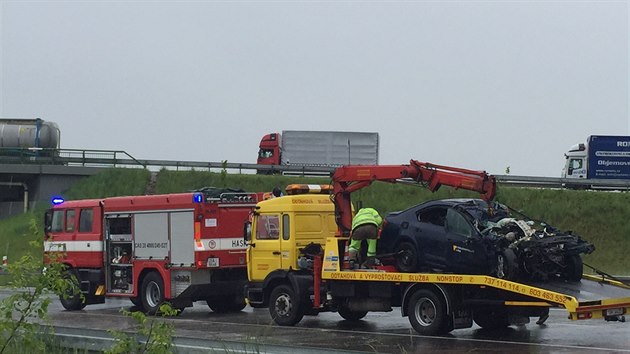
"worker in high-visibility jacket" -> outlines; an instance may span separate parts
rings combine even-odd
[[[349,260],[357,264],[359,259],[359,255],[362,241],[366,240],[368,245],[367,258],[364,264],[366,266],[372,266],[377,265],[376,253],[378,230],[382,223],[382,218],[376,210],[372,208],[361,208],[353,218],[352,227],[351,239],[348,251],[349,251]]]

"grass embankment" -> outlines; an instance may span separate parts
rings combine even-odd
[[[630,193],[538,189],[500,188],[497,195],[498,200],[534,219],[543,220],[560,229],[573,231],[595,245],[597,249],[593,254],[583,257],[586,263],[612,274],[630,274],[630,220]],[[172,193],[188,191],[208,186],[241,188],[248,191],[271,191],[274,186],[284,187],[291,183],[330,183],[329,178],[241,175],[195,171],[178,172],[164,170],[159,173],[155,193]],[[430,199],[462,197],[476,197],[477,194],[445,187],[434,194],[423,188],[398,184],[377,183],[352,194],[352,198],[355,203],[373,207],[380,211],[383,215],[391,211],[401,210]],[[66,199],[97,198],[111,196],[143,194],[149,178],[149,171],[126,169],[112,169],[82,180],[63,194]],[[33,237],[28,235],[28,221],[32,218],[43,220],[43,208],[22,215],[0,221],[0,251],[8,255],[10,259],[16,259],[26,252],[28,240]]]

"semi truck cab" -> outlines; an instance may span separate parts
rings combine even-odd
[[[259,151],[257,160],[257,164],[272,165],[280,165],[281,141],[281,134],[277,133],[272,133],[264,136],[261,140],[259,146]]]
[[[562,172],[562,178],[587,178],[587,150],[585,144],[577,144],[572,146],[569,150],[565,155],[566,162]]]

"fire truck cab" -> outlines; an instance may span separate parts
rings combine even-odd
[[[212,310],[220,312],[239,311],[245,306],[243,289],[247,279],[245,245],[242,235],[242,227],[256,203],[263,198],[261,193],[222,192],[209,194],[200,192],[144,196],[115,197],[96,200],[59,201],[46,213],[45,256],[55,253],[58,259],[67,266],[67,277],[76,279],[81,290],[60,298],[63,306],[69,310],[79,310],[90,304],[103,303],[107,297],[127,297],[137,306],[149,314],[155,314],[163,302],[169,302],[176,308],[181,309],[191,306],[194,301],[205,300]]]

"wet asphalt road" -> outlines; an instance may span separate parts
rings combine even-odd
[[[296,327],[281,327],[273,324],[266,309],[253,309],[248,307],[238,314],[215,314],[201,301],[192,308],[188,308],[179,316],[168,320],[174,323],[178,340],[203,347],[205,341],[213,341],[221,346],[228,347],[220,343],[242,343],[243,352],[289,352],[293,353],[334,351],[380,353],[424,353],[428,352],[511,353],[630,353],[630,323],[610,322],[595,320],[576,322],[568,320],[566,310],[552,309],[550,319],[540,327],[533,322],[523,326],[514,326],[498,331],[483,330],[475,325],[471,328],[456,330],[445,336],[419,336],[411,327],[407,318],[401,317],[399,307],[388,313],[370,313],[362,321],[352,322],[344,320],[336,313],[323,313],[318,316],[306,316]],[[108,299],[106,304],[89,306],[84,310],[76,312],[65,311],[56,299],[51,306],[50,313],[56,326],[69,328],[103,330],[116,328],[132,330],[132,321],[119,313],[121,308],[131,309],[131,303],[127,300]],[[232,349],[223,352],[237,352]]]

